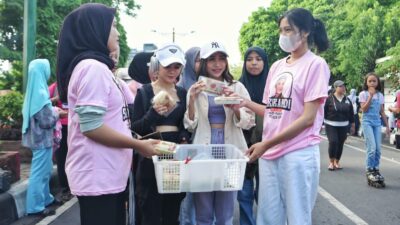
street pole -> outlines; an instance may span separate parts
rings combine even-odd
[[[173,26],[172,39],[173,43],[175,43],[175,29]]]
[[[36,52],[35,53],[36,25],[36,16],[37,0],[24,0],[24,23],[23,46],[23,87],[22,93],[25,93],[27,83],[28,73],[28,67],[30,62],[34,59]]]

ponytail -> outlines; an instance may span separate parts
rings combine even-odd
[[[318,19],[314,19],[314,28],[313,32],[312,32],[315,45],[317,48],[318,52],[322,52],[328,49],[329,47],[329,43],[325,26],[322,21]]]

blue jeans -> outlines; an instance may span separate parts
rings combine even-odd
[[[196,224],[195,215],[195,209],[193,199],[193,194],[191,193],[186,193],[186,196],[181,203],[180,213],[179,217],[180,225],[194,225]]]
[[[368,123],[363,123],[362,126],[363,131],[365,140],[366,150],[367,148],[366,161],[366,165],[367,169],[374,169],[374,168],[378,169],[379,167],[380,160],[381,154],[381,141],[382,135],[381,130],[381,126],[372,126]]]
[[[243,188],[242,190],[238,191],[238,194],[237,199],[239,203],[240,213],[240,225],[254,225],[256,224],[255,219],[253,215],[253,205],[255,197],[254,186],[254,179],[244,179]]]
[[[199,192],[193,193],[193,196],[196,214],[196,224],[199,225],[233,225],[234,207],[234,201],[236,197],[237,193],[236,191],[214,191],[212,192]]]

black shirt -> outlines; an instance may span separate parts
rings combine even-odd
[[[354,121],[354,116],[353,107],[350,99],[346,96],[345,95],[341,101],[338,100],[334,94],[330,94],[332,95],[329,95],[326,101],[324,108],[324,118],[327,120],[332,121],[343,122],[348,121],[351,123],[355,122]]]

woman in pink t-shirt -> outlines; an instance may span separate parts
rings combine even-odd
[[[125,225],[126,197],[125,193],[132,160],[132,149],[138,150],[144,157],[149,157],[158,153],[153,149],[158,141],[151,140],[141,141],[132,138],[130,126],[128,106],[133,103],[133,97],[126,84],[115,78],[112,71],[114,70],[119,51],[119,34],[115,17],[116,10],[99,3],[88,3],[82,5],[67,15],[63,22],[59,38],[57,56],[57,83],[61,101],[68,104],[69,125],[68,134],[68,152],[66,162],[66,172],[72,194],[76,195],[79,201],[81,222],[82,225]],[[114,54],[112,59],[110,53]]]
[[[251,162],[259,158],[259,171],[260,181],[257,217],[257,224],[269,225],[300,224],[312,224],[312,211],[316,199],[320,168],[319,144],[320,140],[319,132],[323,119],[323,110],[324,102],[327,96],[330,73],[328,66],[324,59],[309,50],[314,44],[319,52],[326,50],[329,44],[324,24],[319,20],[314,18],[309,11],[301,8],[296,8],[285,13],[279,20],[279,27],[280,33],[279,44],[282,49],[290,55],[274,63],[269,72],[263,98],[263,105],[244,99],[242,105],[251,109],[259,115],[264,115],[263,141],[252,145],[247,152]]]

